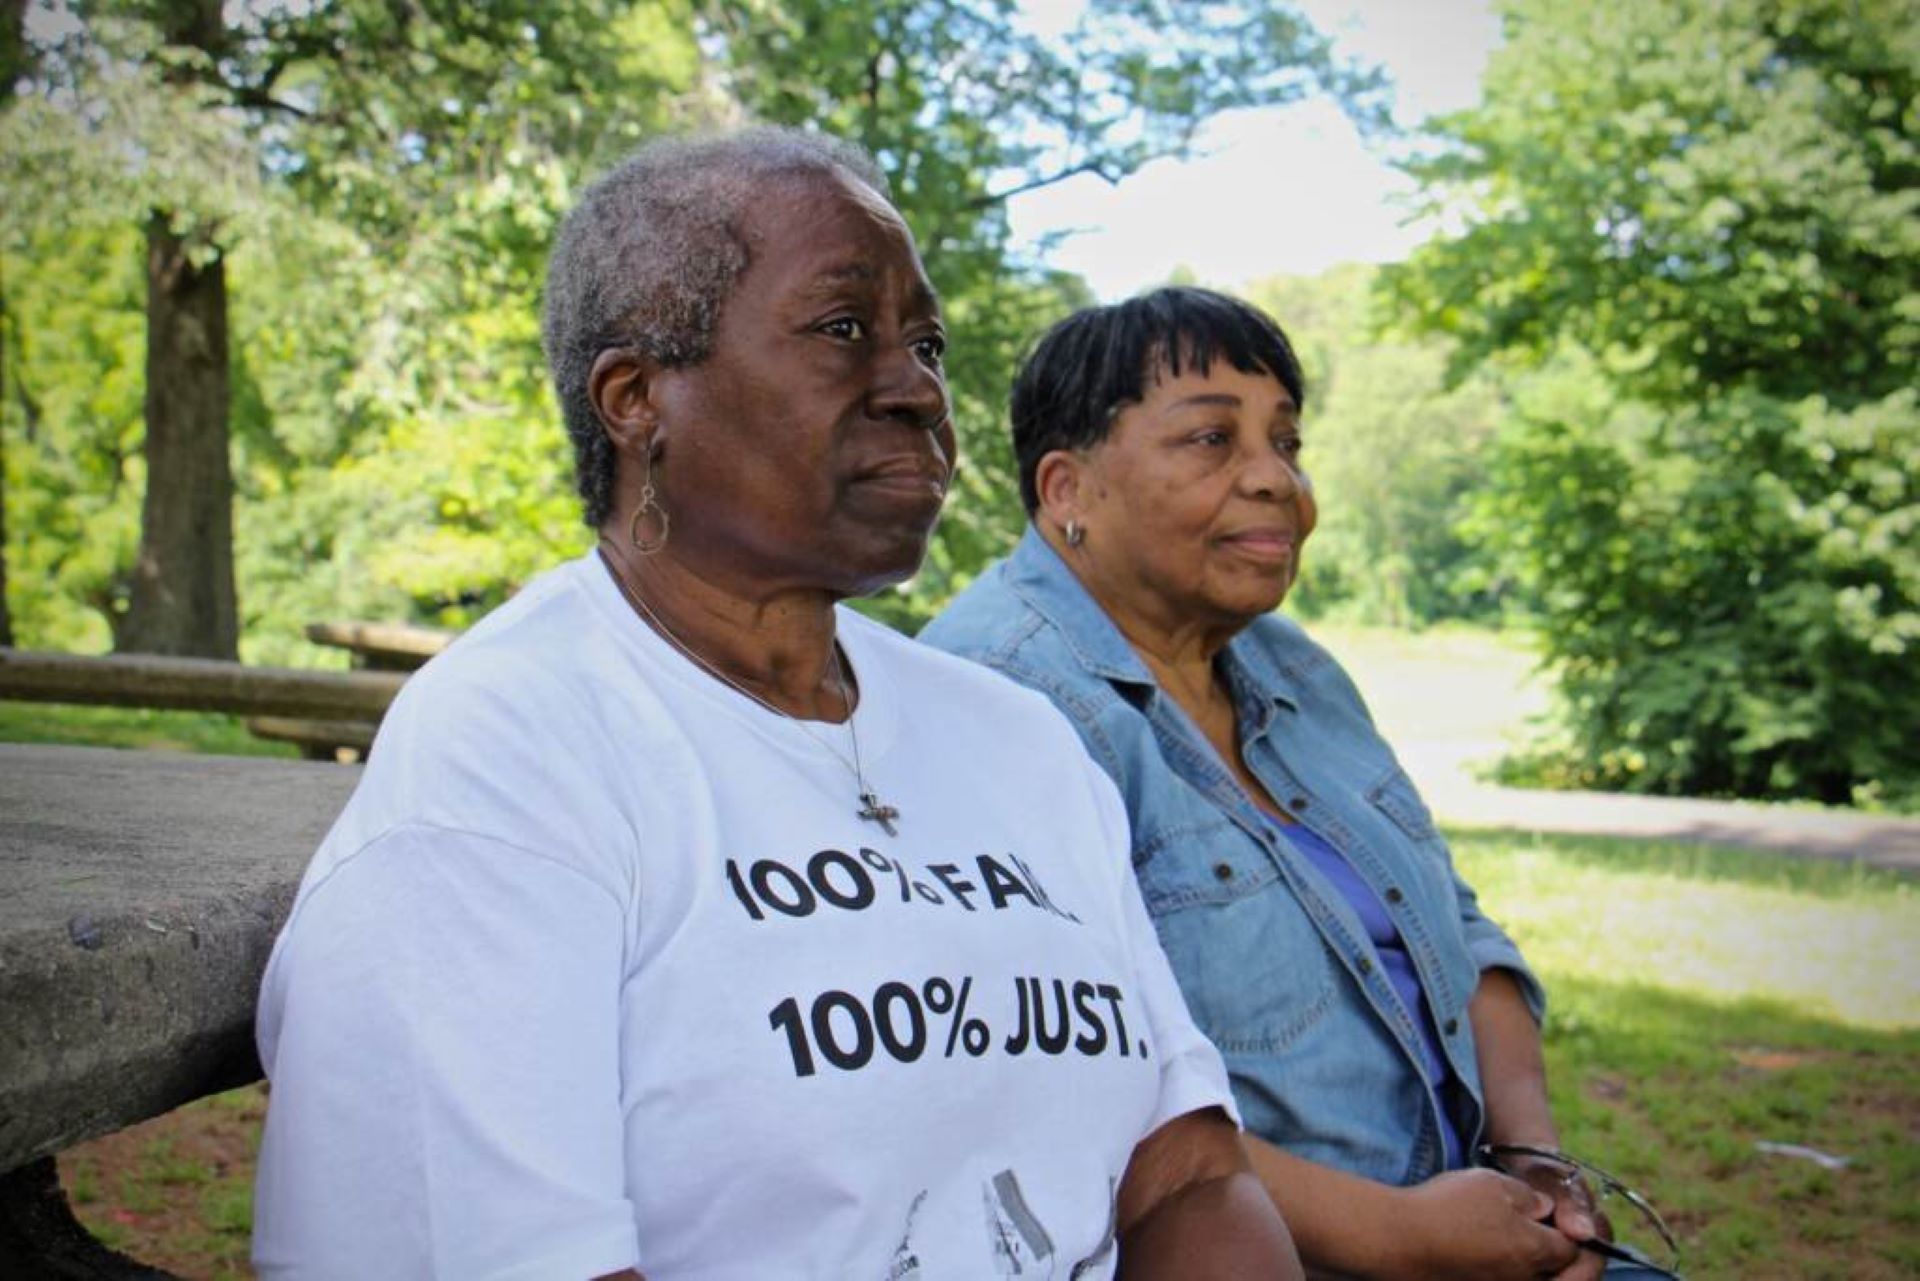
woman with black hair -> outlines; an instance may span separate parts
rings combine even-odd
[[[1618,1253],[1583,1183],[1557,1155],[1540,1049],[1541,990],[1512,941],[1480,911],[1426,808],[1337,662],[1291,621],[1273,613],[1293,583],[1319,511],[1302,459],[1304,391],[1298,362],[1280,327],[1255,308],[1209,290],[1171,288],[1070,316],[1040,341],[1016,380],[1010,411],[1029,529],[1011,557],[982,574],[921,637],[997,669],[1051,697],[1120,788],[1130,814],[1133,869],[1195,1018],[1224,1054],[1261,1173],[1311,1268],[1367,1277],[1472,1278],[1593,1277]],[[1478,1151],[1500,1169],[1468,1169]]]

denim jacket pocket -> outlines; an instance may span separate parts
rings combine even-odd
[[[1440,837],[1434,818],[1409,777],[1402,768],[1396,766],[1365,790],[1366,799],[1388,817],[1406,835],[1416,841],[1437,841]]]
[[[1335,976],[1320,933],[1262,847],[1228,820],[1215,815],[1181,829],[1165,829],[1141,847],[1135,872],[1159,938],[1197,1024],[1225,1055],[1268,1054],[1284,1050],[1328,1014],[1334,998]]]

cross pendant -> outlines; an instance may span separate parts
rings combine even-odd
[[[889,836],[897,836],[897,831],[893,822],[901,816],[898,809],[882,802],[875,792],[869,790],[859,793],[864,806],[856,813],[861,819],[878,823]]]

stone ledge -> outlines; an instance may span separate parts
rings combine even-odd
[[[252,1044],[253,1010],[262,969],[305,865],[358,779],[358,769],[327,764],[83,748],[0,745],[0,1173],[260,1075]]]

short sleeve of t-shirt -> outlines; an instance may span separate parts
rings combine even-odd
[[[626,1200],[618,1024],[625,944],[622,906],[612,894],[570,867],[486,836],[411,824],[388,832],[344,860],[304,896],[271,972],[262,1009],[261,1050],[275,1089],[259,1177],[255,1262],[267,1277],[589,1278],[632,1267],[638,1256],[632,1205]]]

